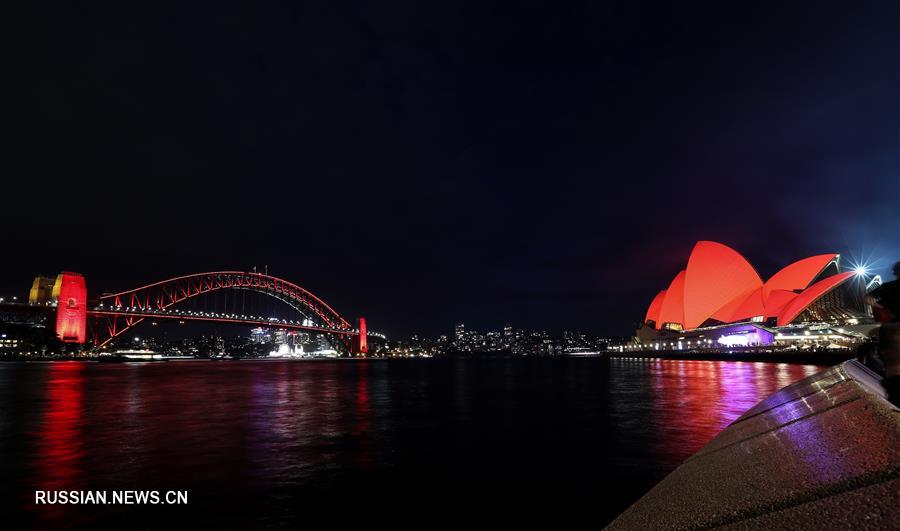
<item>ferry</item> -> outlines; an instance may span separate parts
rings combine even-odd
[[[165,357],[161,354],[151,350],[145,349],[121,349],[111,353],[100,354],[98,361],[103,362],[149,362],[166,361]]]

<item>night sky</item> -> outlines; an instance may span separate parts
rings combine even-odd
[[[626,2],[476,2],[302,2],[155,6],[116,1],[105,5],[24,3],[5,16],[12,25],[4,70],[6,135],[0,203],[3,265],[0,294],[26,296],[34,274],[74,270],[86,275],[90,292],[117,291],[174,275],[217,269],[263,268],[312,290],[349,318],[365,314],[372,328],[392,335],[448,333],[457,321],[476,328],[518,327],[627,335],[652,298],[682,268],[696,239],[713,239],[737,248],[767,277],[790,261],[826,251],[877,260],[883,275],[900,256],[900,2],[717,3],[713,4]]]

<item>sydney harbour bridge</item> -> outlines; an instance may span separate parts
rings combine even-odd
[[[14,305],[21,311],[55,311],[55,333],[63,342],[84,344],[96,349],[105,349],[144,321],[175,320],[181,323],[188,322],[225,323],[292,330],[323,334],[338,351],[344,354],[367,354],[369,336],[383,339],[383,335],[368,331],[364,317],[358,318],[355,326],[320,298],[301,286],[290,281],[263,273],[244,271],[212,271],[179,276],[114,293],[105,293],[95,298],[89,298],[85,277],[77,273],[63,272],[56,278],[37,277],[27,304]],[[241,312],[240,308],[199,309],[191,302],[228,293],[251,293],[264,296],[289,311],[287,316],[251,315]],[[46,294],[40,294],[42,278],[46,281]],[[5,304],[7,311],[13,305]]]

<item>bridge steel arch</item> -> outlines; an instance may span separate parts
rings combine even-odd
[[[352,330],[350,323],[321,299],[299,285],[280,278],[261,273],[237,271],[214,271],[181,276],[157,282],[122,292],[102,295],[97,299],[99,310],[133,308],[140,310],[164,310],[189,299],[223,289],[242,289],[258,292],[275,298],[287,304],[306,317],[315,321],[323,328],[345,333]],[[94,343],[98,348],[103,346],[144,320],[144,316],[134,315],[130,316],[126,313],[122,315],[108,316],[105,328],[96,325],[94,332]]]

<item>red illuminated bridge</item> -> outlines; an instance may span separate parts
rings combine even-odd
[[[198,321],[227,323],[308,331],[325,334],[344,350],[363,354],[367,352],[367,336],[384,337],[380,334],[367,332],[364,318],[360,318],[357,328],[321,299],[299,285],[280,278],[261,273],[237,271],[217,271],[186,275],[157,282],[121,292],[103,295],[89,303],[84,278],[74,273],[60,274],[56,332],[63,341],[86,343],[89,335],[92,343],[99,348],[104,346],[145,320],[174,319],[181,321]],[[289,319],[224,312],[197,311],[186,307],[181,303],[226,290],[242,290],[262,294],[276,300],[292,309],[297,319]]]

